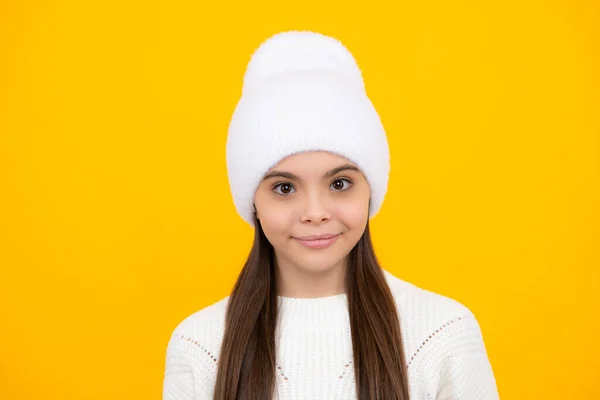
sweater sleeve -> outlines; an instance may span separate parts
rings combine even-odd
[[[436,400],[498,400],[499,396],[493,371],[488,356],[480,327],[473,313],[469,312],[450,328],[444,336],[443,349],[441,353],[442,357],[439,363],[439,383],[437,389]]]

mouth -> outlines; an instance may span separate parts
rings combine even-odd
[[[301,240],[318,240],[329,239],[331,238],[339,235],[339,233],[337,234],[327,234],[317,235],[293,237],[296,239]]]
[[[336,234],[314,235],[309,236],[297,237],[293,238],[303,245],[309,248],[316,249],[320,249],[328,247],[332,245],[337,240],[341,233]]]

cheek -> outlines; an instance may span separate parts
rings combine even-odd
[[[339,205],[336,210],[336,218],[340,221],[349,229],[362,229],[365,225],[368,218],[368,203],[353,201],[354,202],[343,203]]]
[[[291,233],[292,219],[291,213],[282,208],[274,207],[270,207],[268,212],[261,214],[259,210],[260,223],[266,236],[273,245],[289,237]]]

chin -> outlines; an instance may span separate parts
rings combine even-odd
[[[331,269],[340,264],[342,259],[335,257],[328,257],[322,254],[316,254],[312,256],[303,257],[296,260],[295,263],[297,265],[304,271],[309,272],[325,272]]]

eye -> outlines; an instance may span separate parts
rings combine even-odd
[[[331,185],[336,191],[342,191],[346,190],[352,185],[352,181],[348,178],[339,178],[335,180],[334,180]]]
[[[293,190],[295,190],[292,184],[288,183],[279,183],[274,185],[272,189],[278,194],[281,195],[286,195],[290,194]],[[279,191],[276,189],[280,189]]]

